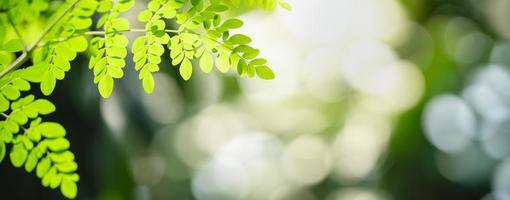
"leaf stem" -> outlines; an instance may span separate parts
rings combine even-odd
[[[29,131],[22,125],[18,126],[24,130],[24,135],[27,135],[25,134]],[[9,115],[8,115],[2,112],[1,115],[6,118],[6,120],[11,116]]]
[[[67,40],[73,38],[85,35],[104,35],[107,33],[104,31],[87,31],[85,32],[76,34],[68,37],[62,38],[58,38],[51,41],[45,42],[47,43],[42,42],[37,45],[39,47],[45,46],[49,44],[52,44],[62,42]],[[138,32],[143,33],[147,31],[143,29],[128,29],[130,30],[120,31],[116,31],[119,32]],[[170,33],[180,33],[176,30],[167,29],[169,30],[164,30],[165,32]]]
[[[0,74],[0,78],[4,77],[6,74],[24,64],[29,58],[28,54],[32,53],[32,52],[44,38],[51,30],[68,12],[70,10],[79,2],[82,0],[77,0],[72,3],[63,11],[61,15],[58,16],[54,19],[52,21],[46,28],[42,33],[31,46],[27,48],[27,50],[23,52],[21,56],[19,57],[12,63],[6,68],[1,71]]]
[[[88,31],[83,33],[86,35],[103,35],[108,34],[104,31]],[[143,29],[130,29],[129,30],[119,31],[116,32],[147,32],[147,30]],[[170,33],[179,33],[178,30],[176,30],[166,29],[165,32]]]
[[[8,117],[9,119],[9,115],[6,114],[2,112],[1,115],[7,119]]]

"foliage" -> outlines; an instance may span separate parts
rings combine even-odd
[[[235,7],[247,6],[248,7],[261,7],[267,10],[274,10],[278,5],[287,10],[292,10],[291,6],[287,1],[283,0],[222,0],[222,3]]]
[[[231,34],[231,30],[240,28],[243,24],[241,20],[233,18],[227,18],[222,13],[240,6],[241,0],[151,0],[145,9],[138,14],[138,21],[145,23],[144,29],[132,29],[128,19],[121,17],[122,13],[130,11],[134,4],[135,0],[67,0],[63,2],[54,2],[47,0],[19,0],[17,1],[0,1],[0,112],[5,119],[0,122],[0,163],[7,155],[14,167],[24,167],[27,172],[35,171],[44,186],[55,188],[59,187],[65,197],[72,199],[77,196],[79,176],[76,172],[78,165],[74,160],[75,156],[69,149],[71,144],[65,137],[66,131],[60,123],[44,121],[42,117],[55,111],[55,107],[50,101],[33,96],[32,86],[38,83],[42,95],[49,95],[54,91],[57,81],[64,79],[78,53],[84,53],[88,51],[90,56],[89,67],[92,71],[100,95],[105,98],[110,96],[114,88],[114,80],[123,77],[130,40],[124,34],[130,32],[140,33],[131,46],[133,66],[138,73],[145,92],[151,93],[155,86],[153,73],[159,71],[161,60],[170,57],[172,65],[179,66],[180,77],[188,81],[192,76],[194,67],[199,67],[204,73],[209,73],[215,68],[224,74],[234,69],[241,76],[253,77],[256,75],[263,79],[271,79],[275,77],[264,58],[258,57],[260,51],[250,45],[251,38],[242,34]],[[19,31],[20,27],[46,19],[46,27],[38,38],[28,44],[25,36]],[[286,9],[290,9],[289,4],[283,1],[269,0],[246,0],[246,4],[273,10],[277,4]],[[178,29],[166,29],[171,21],[178,25]],[[166,46],[169,51],[168,57],[164,55]],[[94,20],[93,16],[98,16],[98,21]]]

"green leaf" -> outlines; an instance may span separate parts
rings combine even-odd
[[[229,52],[224,51],[220,51],[216,60],[216,66],[219,71],[223,73],[227,73],[230,68],[229,59]]]
[[[49,138],[56,138],[65,136],[66,132],[63,126],[57,123],[53,122],[44,122],[39,125],[38,128],[43,136]]]
[[[231,2],[234,6],[235,7],[239,7],[241,1],[239,0],[230,0]]]
[[[7,85],[3,87],[1,91],[4,96],[8,98],[6,99],[15,100],[20,96],[20,92],[16,88],[11,85]]]
[[[104,98],[108,98],[111,94],[113,90],[114,83],[112,77],[106,76],[104,76],[99,82],[98,87],[100,95]]]
[[[132,8],[134,6],[135,2],[135,0],[119,0],[117,6],[116,6],[118,11],[121,12],[125,12]]]
[[[61,187],[61,191],[64,196],[70,199],[72,199],[76,198],[77,194],[77,187],[75,182],[71,181],[66,178],[63,178],[62,180]]]
[[[2,143],[4,142],[0,140],[0,163],[2,162],[6,152],[6,148],[4,143]]]
[[[72,49],[77,52],[82,52],[86,50],[87,50],[88,44],[88,43],[87,39],[83,36],[78,36],[80,37],[75,37],[71,38],[67,41],[71,49]]]
[[[56,79],[53,74],[53,73],[49,71],[44,74],[41,82],[40,87],[42,93],[47,96],[51,94],[53,91],[56,85]]]
[[[148,5],[148,9],[151,11],[156,12],[160,7],[160,5],[158,1],[150,1]]]
[[[210,6],[205,10],[209,11],[218,12],[222,12],[228,10],[228,7],[224,5],[218,4],[214,4]]]
[[[51,153],[49,155],[52,161],[56,163],[60,163],[69,161],[73,161],[75,157],[73,153],[69,151],[63,151],[65,152]]]
[[[159,13],[162,13],[162,16],[165,18],[170,19],[175,17],[176,13],[175,9],[172,8],[167,6],[165,6],[161,8]]]
[[[51,160],[48,158],[46,157],[42,159],[41,160],[38,164],[36,169],[36,173],[37,177],[41,178],[45,176],[45,175],[49,170],[51,166]]]
[[[49,101],[45,99],[37,99],[31,104],[29,105],[31,106],[37,110],[39,114],[45,115],[54,112],[56,109],[56,107]]]
[[[256,67],[255,69],[257,76],[258,76],[263,79],[267,80],[271,80],[275,78],[275,76],[273,72],[269,67],[265,66],[258,66],[260,67]]]
[[[111,0],[102,0],[101,2],[100,0],[98,6],[97,11],[100,12],[106,12],[110,10],[111,10],[113,5]]]
[[[228,41],[234,44],[237,44],[242,45],[250,43],[252,40],[248,36],[241,34],[236,34],[232,36]]]
[[[55,139],[47,140],[48,146],[48,148],[52,151],[56,152],[68,149],[70,145],[69,141],[67,139],[63,138],[59,138]]]
[[[32,172],[36,166],[38,161],[38,159],[35,154],[35,151],[31,151],[29,155],[26,163],[25,164],[25,170],[28,172]]]
[[[152,16],[154,14],[149,10],[145,10],[140,13],[139,14],[137,18],[140,22],[148,22]]]
[[[38,130],[32,129],[32,128],[27,131],[27,132],[29,139],[33,140],[31,141],[36,141],[36,142],[40,140],[41,138],[41,132]],[[32,127],[32,122],[31,125]]]
[[[116,18],[111,21],[112,25],[112,28],[116,30],[117,31],[124,31],[129,30],[129,21],[127,19],[121,18]]]
[[[191,4],[194,6],[200,5],[199,4],[203,1],[200,0],[190,0]]]
[[[180,74],[184,80],[189,80],[191,78],[192,72],[192,64],[189,59],[184,59],[180,66],[179,73],[180,71]]]
[[[206,53],[203,54],[199,62],[200,68],[201,68],[203,72],[207,73],[211,72],[212,68],[213,68],[214,62],[213,58],[211,54],[206,52]]]
[[[9,40],[7,43],[6,43],[0,46],[0,49],[1,51],[14,52],[22,51],[23,49],[23,45],[20,39],[18,38],[14,39]]]
[[[49,171],[46,173],[42,179],[42,185],[46,187],[50,185],[52,180],[57,174],[57,170],[55,166],[51,167]]]
[[[9,101],[2,96],[4,95],[0,95],[0,112],[4,112],[9,109]]]
[[[243,23],[244,22],[238,19],[229,19],[227,20],[223,23],[221,27],[229,29],[236,29],[242,27]]]
[[[86,29],[90,27],[92,24],[92,20],[89,18],[74,17],[68,22],[73,25],[75,29],[80,30]]]
[[[17,88],[22,91],[26,91],[30,90],[30,83],[27,81],[23,79],[19,78],[18,78],[14,80],[13,80],[12,84]]]
[[[27,158],[28,154],[27,150],[24,147],[22,143],[18,143],[13,146],[10,153],[10,158],[13,165],[13,166],[17,167],[21,167],[23,165]]]
[[[45,65],[38,65],[30,67],[24,69],[22,74],[21,76],[27,80],[28,80],[35,83],[41,82],[42,78],[41,74],[42,74],[46,71],[46,67],[43,66]]]
[[[62,180],[62,175],[57,173],[56,172],[55,176],[53,176],[50,182],[50,188],[54,189],[58,187],[60,184]]]
[[[145,37],[141,36],[142,37],[139,37],[133,42],[132,47],[132,52],[134,53],[138,53],[142,51],[146,51],[145,50]],[[143,53],[145,52],[141,52]]]
[[[143,79],[143,87],[146,93],[151,94],[153,91],[155,86],[154,79],[151,73],[146,73],[146,74]]]
[[[78,167],[77,163],[73,161],[67,161],[69,162],[57,163],[56,166],[58,170],[59,171],[65,173],[70,173],[76,171]]]
[[[289,11],[292,11],[292,7],[288,2],[284,1],[279,1],[278,3],[280,6],[281,7]]]
[[[267,63],[267,60],[263,58],[258,58],[253,60],[249,63],[251,64],[254,65],[262,65]]]

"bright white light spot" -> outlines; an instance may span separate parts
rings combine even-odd
[[[494,161],[490,158],[477,146],[472,146],[465,148],[462,152],[455,154],[446,154],[438,151],[435,156],[436,165],[440,173],[445,177],[450,180],[460,184],[467,183],[472,184],[481,183],[487,179],[485,178],[492,174]]]
[[[382,200],[386,199],[384,195],[383,195],[379,192],[371,190],[360,188],[346,188],[348,189],[343,189],[336,192],[327,199],[332,200]]]
[[[288,27],[296,37],[305,42],[310,46],[315,45],[319,46],[327,44],[344,45],[352,41],[368,40],[372,39],[390,41],[403,34],[406,25],[403,11],[398,2],[394,0],[317,0],[313,1],[307,0],[293,0],[292,4],[294,8],[292,12],[283,12],[279,13],[284,25]]]
[[[423,124],[426,136],[432,144],[442,151],[449,153],[461,152],[465,147],[469,145],[474,137],[476,128],[476,122],[474,114],[461,98],[451,95],[442,95],[436,97],[429,102],[425,109],[423,120]]]
[[[182,98],[182,94],[176,84],[174,79],[171,79],[167,74],[156,73],[154,76],[155,81],[157,84],[152,94],[148,95],[142,95],[143,99],[143,104],[152,120],[158,122],[162,124],[166,124],[174,122],[182,117],[184,106],[184,101]]]
[[[329,148],[322,139],[312,136],[302,136],[291,142],[287,147],[285,151],[282,163],[283,170],[285,174],[291,181],[304,185],[313,185],[318,183],[324,179],[330,172],[331,166],[331,156],[329,153]]]
[[[502,99],[492,90],[488,87],[482,84],[474,84],[467,87],[463,90],[462,95],[463,99],[479,114],[485,119],[491,121],[496,119],[501,118],[501,116],[507,115],[509,111],[507,107],[504,103]]]
[[[510,159],[506,159],[498,166],[496,171],[494,175],[492,184],[493,194],[496,200],[506,200],[510,199]]]
[[[100,102],[100,111],[103,118],[108,127],[112,130],[112,133],[116,135],[114,136],[120,137],[123,129],[125,126],[126,121],[124,112],[120,101],[117,93],[113,92],[111,96],[107,99],[101,99]]]
[[[491,89],[506,105],[510,105],[510,90],[507,89],[510,88],[510,74],[508,70],[504,67],[500,65],[490,65],[484,68],[483,68],[477,73],[475,77],[474,82],[478,84],[481,84]]]
[[[509,146],[510,138],[510,113],[507,112],[506,115],[500,117],[496,119],[491,119],[491,121],[486,121],[482,124],[480,138],[482,145],[483,149],[492,157],[496,159],[501,159],[506,157],[510,155],[510,144]]]
[[[379,82],[384,85],[384,88],[375,86],[374,89],[379,88],[380,94],[373,95],[367,94],[361,100],[361,105],[370,109],[371,110],[389,114],[400,113],[414,106],[421,99],[425,85],[421,72],[413,63],[399,61],[387,66],[382,67],[380,77],[379,76],[375,82]]]
[[[376,165],[387,144],[390,134],[390,125],[384,118],[373,113],[369,113],[360,111],[356,111],[350,115],[342,130],[335,139],[333,152],[335,163],[335,174],[340,182],[351,183],[357,182],[367,177]]]
[[[346,96],[348,91],[347,86],[342,76],[342,72],[340,68],[341,64],[339,57],[341,50],[334,47],[321,47],[310,50],[312,51],[306,56],[300,75],[302,78],[304,87],[307,92],[325,101],[334,101]]]
[[[327,127],[326,116],[315,107],[304,105],[295,105],[289,101],[268,103],[270,102],[260,102],[251,100],[247,100],[242,102],[240,107],[244,109],[246,114],[248,113],[255,118],[258,125],[261,129],[269,131],[275,134],[285,135],[294,137],[297,135],[315,133],[319,132]]]
[[[295,42],[288,42],[282,41],[273,44],[268,48],[263,48],[259,47],[261,50],[261,57],[268,59],[268,64],[274,72],[276,77],[274,80],[269,81],[261,79],[257,77],[253,78],[241,78],[241,87],[245,92],[247,97],[260,101],[268,101],[270,102],[284,99],[294,94],[298,89],[298,69],[301,64],[301,46],[296,46]]]
[[[233,110],[229,107],[225,105],[212,105],[204,110],[196,116],[186,121],[179,127],[175,136],[174,144],[178,154],[183,161],[190,166],[197,167],[207,159],[211,155],[215,152],[227,141],[238,134],[246,132],[248,119],[242,114]]]
[[[397,61],[397,56],[393,51],[393,50],[386,45],[379,42],[361,42],[363,43],[358,43],[350,47],[341,57],[341,68],[345,78],[352,87],[364,93],[375,95],[383,95],[395,84],[393,82],[395,74],[388,70],[388,66],[392,66],[393,63]]]
[[[506,66],[510,66],[510,56],[507,55],[510,55],[510,42],[506,41],[498,41],[494,46],[494,47],[492,50],[490,58],[490,63],[498,64],[501,65]]]
[[[193,194],[198,200],[217,199],[243,199],[248,194],[249,188],[249,176],[247,175],[245,167],[240,163],[233,159],[221,158],[223,159],[217,159],[200,167],[193,179],[192,184],[192,190]]]
[[[193,194],[199,199],[244,199],[268,199],[272,194],[276,193],[279,186],[286,184],[278,167],[277,162],[281,155],[282,149],[282,144],[274,138],[264,133],[249,133],[251,134],[241,135],[227,142],[217,151],[212,159],[207,164],[200,168],[193,180]]]
[[[256,78],[241,78],[241,87],[248,97],[260,101],[275,101],[287,98],[298,90],[299,83],[298,70],[302,64],[302,56],[306,49],[303,43],[288,35],[291,35],[286,29],[282,27],[283,25],[276,20],[274,15],[262,14],[256,12],[242,17],[246,24],[240,31],[247,33],[253,33],[251,35],[254,41],[251,43],[261,51],[260,56],[268,60],[268,64],[274,72],[277,77],[273,80],[269,81]]]

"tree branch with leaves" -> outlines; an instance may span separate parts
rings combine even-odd
[[[72,199],[77,196],[79,176],[76,172],[78,168],[74,154],[69,150],[70,142],[65,138],[66,132],[63,126],[56,122],[43,121],[43,117],[55,111],[56,107],[48,100],[34,97],[33,86],[38,85],[43,95],[51,95],[58,81],[64,79],[78,53],[83,53],[90,56],[89,65],[100,95],[104,98],[109,98],[114,88],[115,80],[123,77],[130,42],[134,68],[138,73],[144,90],[151,94],[155,86],[153,74],[159,71],[162,59],[171,59],[172,65],[179,67],[180,76],[185,80],[189,80],[193,73],[193,67],[199,67],[204,73],[209,73],[215,68],[224,74],[234,69],[241,76],[253,77],[256,75],[263,79],[271,79],[275,77],[264,58],[258,58],[260,51],[250,45],[251,38],[242,34],[230,34],[231,30],[240,28],[244,23],[238,19],[225,17],[224,12],[235,9],[241,5],[260,6],[266,9],[274,9],[277,5],[290,10],[289,4],[284,1],[274,0],[152,0],[148,2],[147,8],[138,14],[138,21],[145,23],[145,28],[131,28],[131,22],[121,16],[135,5],[135,0],[67,0],[63,2],[54,2],[47,0],[0,1],[0,112],[4,119],[0,123],[0,163],[8,155],[14,167],[24,167],[27,172],[34,171],[41,180],[43,186],[60,189],[65,197]],[[18,27],[32,23],[44,15],[50,14],[46,27],[33,42],[27,41]],[[132,42],[124,35],[129,31],[142,34]],[[176,23],[179,27],[175,30],[166,28],[169,23]],[[7,37],[8,30],[14,32],[14,36]],[[169,51],[169,55],[163,55]]]

